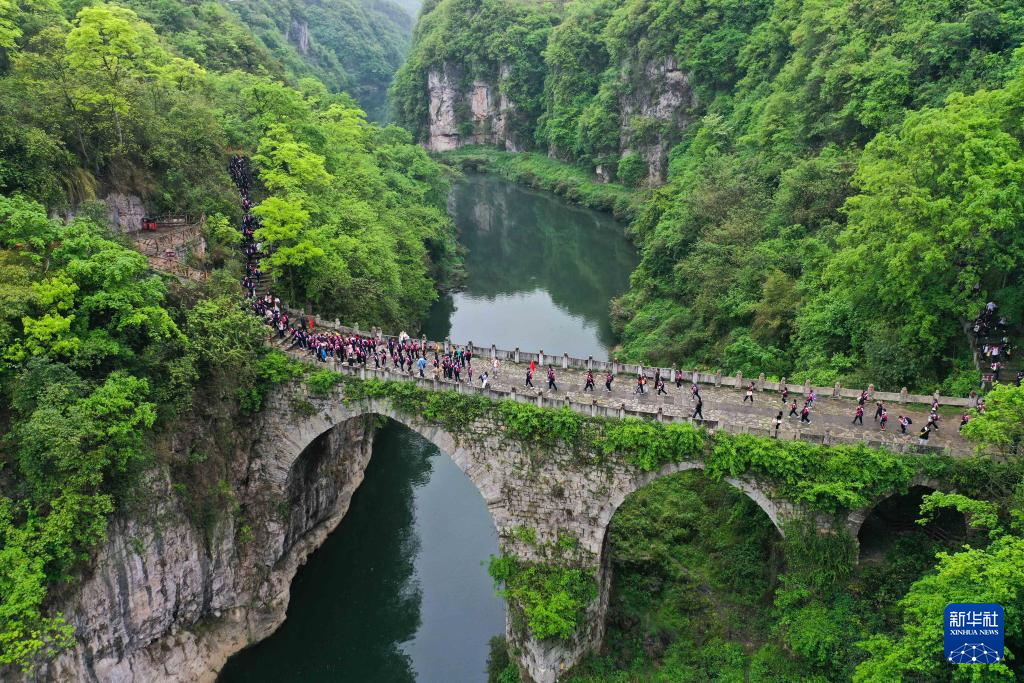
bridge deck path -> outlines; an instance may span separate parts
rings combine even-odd
[[[864,426],[852,424],[857,402],[847,398],[819,397],[812,408],[810,425],[801,424],[798,417],[788,417],[789,407],[783,408],[780,392],[772,391],[754,392],[754,403],[744,402],[745,390],[701,384],[700,393],[703,400],[703,417],[727,426],[728,431],[741,431],[768,436],[772,420],[782,408],[784,421],[779,434],[780,438],[790,440],[828,433],[842,440],[864,441],[870,445],[896,447],[916,444],[918,432],[926,423],[930,405],[887,403],[889,421],[884,433],[874,420],[875,406],[872,401],[865,405]],[[528,364],[502,361],[497,378],[492,376],[489,384],[491,388],[507,392],[513,387],[520,396],[534,398],[539,394],[550,398],[571,397],[575,403],[589,403],[595,399],[599,405],[655,412],[660,406],[666,415],[691,417],[695,404],[691,399],[689,381],[679,388],[666,382],[667,395],[657,396],[651,381],[644,396],[635,395],[635,377],[625,374],[616,376],[611,393],[605,390],[603,373],[594,372],[596,389],[583,392],[586,372],[582,370],[555,368],[558,392],[547,391],[546,369],[538,367],[533,379],[534,389],[524,387]],[[958,434],[960,409],[948,408],[940,411],[939,430],[930,434],[929,446],[945,448],[958,455],[973,453],[973,446]],[[473,385],[480,386],[479,373],[485,370],[492,375],[490,359],[484,356],[474,363]],[[901,434],[897,418],[901,414],[909,416],[912,422],[906,435]],[[803,406],[803,396],[791,394],[790,399],[796,397],[799,409]],[[425,372],[427,378],[433,378],[433,367],[429,364]],[[307,360],[312,360],[311,354],[295,351]],[[442,380],[442,384],[453,388],[455,382]]]

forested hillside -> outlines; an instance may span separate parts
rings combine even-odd
[[[991,299],[1018,325],[1024,313],[1024,207],[1021,202],[1021,106],[1024,11],[1017,3],[926,1],[864,4],[841,0],[691,3],[683,0],[578,0],[562,7],[488,0],[444,0],[425,7],[409,59],[395,79],[392,94],[395,116],[419,138],[439,149],[488,140],[514,149],[533,148],[596,173],[598,179],[653,189],[631,227],[644,257],[628,291],[612,310],[623,337],[622,357],[664,364],[702,365],[799,379],[964,392],[978,381],[963,326]],[[483,84],[511,100],[501,106],[483,106],[478,95]]]
[[[331,315],[398,327],[421,319],[455,255],[451,225],[444,210],[448,176],[401,129],[370,124],[354,100],[309,74],[324,74],[334,88],[378,84],[400,52],[383,26],[330,17],[332,29],[354,31],[323,40],[367,70],[344,70],[344,62],[291,59],[291,47],[245,25],[280,10],[268,4],[242,12],[211,2],[59,3],[31,0],[0,4],[0,501],[0,664],[30,669],[71,644],[72,629],[55,610],[55,589],[79,581],[106,533],[108,517],[139,489],[143,472],[174,470],[176,491],[201,515],[233,514],[224,502],[225,463],[233,448],[229,437],[210,458],[181,457],[155,448],[160,433],[211,423],[230,436],[233,415],[257,409],[268,382],[285,378],[278,356],[265,356],[259,322],[245,311],[238,287],[239,198],[226,170],[229,155],[242,152],[253,157],[264,227],[257,235],[274,253],[268,261],[284,297]],[[203,286],[173,284],[161,278],[109,223],[111,211],[101,200],[111,193],[136,194],[151,212],[206,212],[207,243],[224,261]],[[381,3],[376,9],[349,9],[392,16],[398,9]]]

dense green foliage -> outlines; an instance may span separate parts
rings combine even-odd
[[[289,72],[299,76],[312,75],[334,92],[343,91],[353,96],[374,121],[384,121],[387,117],[386,95],[392,76],[401,64],[407,51],[413,23],[411,16],[396,3],[386,0],[241,0],[230,5],[255,38],[261,41]]]
[[[612,596],[605,647],[574,670],[573,683],[678,682],[719,680],[786,683],[796,681],[976,680],[1015,680],[1021,665],[1013,658],[1006,669],[949,665],[942,657],[942,610],[949,601],[994,601],[1020,608],[1022,557],[1019,536],[1005,536],[983,549],[962,549],[959,540],[940,541],[925,531],[889,532],[892,536],[860,539],[862,544],[884,544],[852,565],[857,552],[849,537],[817,534],[812,522],[789,525],[783,541],[757,506],[733,488],[687,473],[659,480],[630,497],[615,516],[610,531],[613,571]],[[1016,653],[1024,644],[1017,616],[1009,618],[1007,648]],[[984,544],[984,535],[971,540]]]
[[[321,82],[305,77],[295,89],[262,74],[282,74],[227,10],[186,9],[170,2],[139,8],[161,28],[160,34],[136,12],[117,4],[93,4],[63,12],[54,6],[14,8],[12,37],[0,49],[0,193],[25,193],[52,208],[68,209],[111,191],[133,192],[144,198],[152,209],[238,216],[238,201],[223,166],[230,150],[250,150],[266,199],[260,209],[265,227],[259,238],[277,251],[265,264],[277,278],[279,293],[290,301],[313,306],[327,316],[398,326],[420,319],[436,295],[436,281],[447,278],[454,256],[451,222],[444,212],[447,177],[400,129],[372,126],[347,94],[331,94]],[[226,28],[219,32],[213,26],[222,19]]]
[[[496,85],[532,116],[514,140],[580,165],[588,173],[600,165],[627,186],[647,182],[650,164],[667,166],[667,184],[653,193],[631,225],[643,260],[614,310],[626,360],[712,367],[816,381],[967,392],[977,380],[962,325],[994,298],[1017,325],[1024,316],[1022,168],[1021,42],[1024,12],[1017,3],[937,0],[860,4],[846,0],[771,1],[577,0],[556,10],[549,5],[476,0],[441,0],[426,12],[416,31],[411,56],[392,86],[397,115],[419,138],[424,135],[427,73],[449,67]],[[661,112],[653,105],[669,93],[660,74],[671,62],[686,78],[676,109]],[[503,65],[518,74],[513,84],[497,77]]]
[[[508,602],[515,613],[521,613],[522,618],[531,635],[540,640],[553,639],[568,640],[575,634],[584,611],[597,596],[597,586],[594,577],[581,569],[562,566],[551,563],[527,563],[508,556],[491,557],[489,572],[495,583],[501,585],[499,592]]]
[[[0,197],[0,342],[3,349],[0,372],[5,430],[0,475],[0,663],[26,667],[67,644],[70,631],[59,614],[48,614],[46,600],[52,585],[72,580],[97,544],[105,538],[107,517],[140,469],[151,459],[148,430],[188,412],[198,380],[222,373],[241,387],[250,357],[258,357],[262,336],[257,322],[240,310],[237,297],[211,298],[185,312],[171,307],[162,281],[149,270],[145,257],[116,241],[105,227],[83,217],[67,225],[48,219],[42,206],[21,197]]]
[[[258,109],[265,95],[280,97],[271,119],[255,118],[244,124],[259,147],[253,160],[268,195],[254,211],[264,220],[255,237],[275,250],[260,263],[275,275],[277,291],[282,298],[328,317],[395,328],[410,325],[423,317],[436,295],[436,281],[446,279],[455,254],[450,220],[444,211],[448,185],[441,168],[410,142],[407,134],[394,127],[381,129],[366,123],[361,110],[322,91],[306,97],[283,88],[271,93],[262,85],[236,93],[243,106]]]

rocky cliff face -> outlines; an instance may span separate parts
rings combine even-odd
[[[166,468],[157,468],[149,474],[138,501],[111,523],[108,539],[88,575],[57,605],[76,632],[77,646],[33,674],[40,680],[101,682],[212,681],[229,655],[271,634],[285,618],[291,580],[297,570],[343,517],[371,455],[372,425],[370,418],[354,419],[327,432],[289,463],[270,444],[289,439],[290,404],[280,397],[271,402],[228,460],[231,476],[229,511],[205,531],[198,529],[187,514],[188,501],[176,489]],[[188,449],[185,436],[174,447]]]
[[[648,61],[639,68],[627,62],[620,70],[622,85],[619,101],[621,116],[620,146],[623,154],[633,151],[641,155],[648,165],[648,184],[657,185],[664,181],[667,173],[667,157],[672,146],[678,142],[693,119],[698,102],[690,86],[689,74],[681,70],[672,55],[662,59]]]
[[[498,81],[495,85],[479,79],[464,83],[462,71],[458,66],[446,63],[439,69],[431,70],[428,75],[429,114],[427,147],[432,151],[448,151],[468,144],[489,144],[501,146],[510,151],[520,151],[520,147],[509,128],[510,117],[515,114],[515,106],[502,91],[501,83],[508,78],[508,68],[503,66],[499,70]]]
[[[299,53],[303,56],[309,56],[310,35],[308,23],[305,19],[301,20],[294,18],[285,33],[285,39],[294,44]]]

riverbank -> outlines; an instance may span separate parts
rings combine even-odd
[[[529,152],[514,153],[487,146],[473,145],[440,154],[438,158],[445,163],[466,170],[483,171],[499,175],[511,181],[531,188],[549,191],[570,202],[587,208],[610,213],[616,218],[625,222],[631,221],[648,195],[648,191],[630,188],[616,183],[600,183],[584,170],[576,166],[550,158],[545,155]]]

